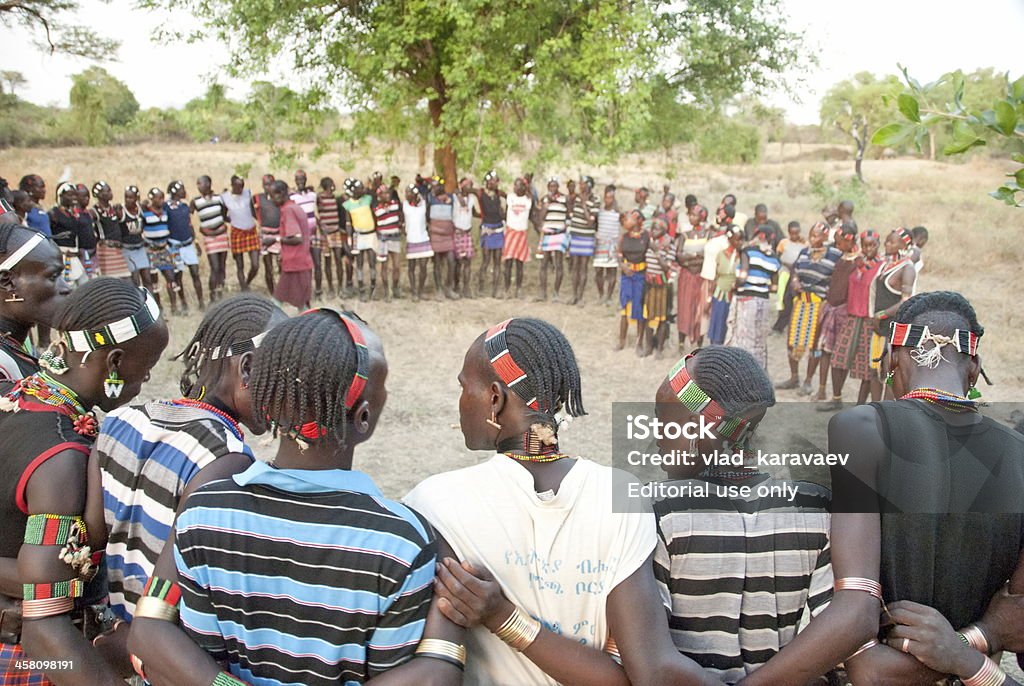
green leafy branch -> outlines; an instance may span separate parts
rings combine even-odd
[[[970,109],[964,106],[965,75],[960,71],[944,74],[940,79],[923,85],[909,75],[906,68],[900,65],[907,88],[895,97],[895,104],[901,116],[900,120],[886,125],[876,131],[871,139],[873,144],[894,147],[913,142],[919,151],[930,130],[939,127],[952,127],[952,138],[943,149],[944,155],[960,155],[974,148],[998,141],[1006,143],[1010,149],[1010,158],[1020,166],[995,190],[990,193],[992,197],[1012,206],[1024,207],[1024,76],[1012,82],[1008,77],[1005,96],[995,100],[988,109]],[[952,84],[952,98],[937,96],[941,88]]]

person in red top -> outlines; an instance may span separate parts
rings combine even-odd
[[[264,236],[263,245],[280,244],[280,277],[273,296],[278,300],[294,306],[301,310],[309,308],[312,295],[312,285],[313,261],[310,250],[311,233],[306,213],[295,202],[290,199],[288,185],[284,182],[277,179],[270,187],[270,198],[280,209],[280,233],[276,236]]]

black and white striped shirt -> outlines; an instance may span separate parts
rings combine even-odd
[[[795,637],[805,610],[817,615],[831,599],[833,582],[829,542],[829,489],[808,482],[785,482],[765,476],[734,482],[716,478],[673,482],[669,485],[699,484],[710,489],[706,497],[688,495],[667,498],[654,504],[659,538],[655,554],[655,573],[664,601],[671,611],[670,628],[676,647],[683,653],[731,685],[765,663]],[[753,492],[749,498],[731,498],[717,492],[718,486],[728,484],[750,485]],[[780,490],[784,484],[797,488],[793,501],[781,496],[758,497],[758,487]]]

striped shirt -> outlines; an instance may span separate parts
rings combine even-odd
[[[290,194],[291,200],[297,204],[306,216],[307,220],[308,228],[315,231],[316,227],[316,219],[317,193],[311,188],[304,191],[297,191]]]
[[[661,261],[668,263],[670,258],[670,252],[674,245],[671,239],[666,235],[659,239],[651,238],[649,242],[645,257],[646,265],[646,279],[649,283],[660,284],[664,282],[665,273]]]
[[[317,194],[317,212],[321,230],[325,233],[334,233],[339,229],[340,223],[340,215],[338,198],[330,193]]]
[[[353,230],[359,233],[371,233],[375,231],[374,218],[372,207],[372,196],[365,194],[357,198],[353,198],[346,200],[343,204],[344,209],[348,212],[352,225]]]
[[[400,223],[402,215],[402,208],[398,201],[392,201],[385,204],[378,205],[373,209],[376,219],[378,238],[381,240],[399,240],[401,236],[400,231]]]
[[[106,551],[111,608],[120,619],[130,621],[146,581],[151,574],[170,531],[183,491],[200,470],[218,458],[232,453],[251,454],[241,437],[221,418],[206,410],[160,402],[119,408],[106,416],[95,445],[101,472],[105,521],[109,534]]]
[[[156,214],[153,210],[147,209],[142,212],[141,217],[143,236],[146,242],[158,245],[164,245],[170,234],[168,223],[168,216],[166,212],[162,210],[160,214]]]
[[[738,295],[765,298],[769,297],[772,278],[781,268],[780,260],[774,254],[766,253],[754,246],[744,249],[749,261],[746,281],[740,281],[737,285],[736,291]]]
[[[598,239],[603,242],[607,242],[613,244],[617,242],[621,232],[620,213],[616,210],[601,209],[597,214]]]
[[[573,205],[571,217],[570,232],[574,234],[592,236],[596,235],[597,227],[596,222],[599,210],[599,206],[597,198],[592,194],[587,198],[578,195]],[[585,210],[589,209],[589,222]]]
[[[666,498],[654,504],[659,539],[654,558],[655,574],[666,606],[670,607],[670,631],[678,650],[731,685],[762,665],[794,638],[805,609],[814,615],[822,611],[831,597],[833,582],[828,535],[830,530],[829,489],[812,483],[775,480],[765,476],[740,482],[754,490],[750,498],[719,496],[717,486],[737,483],[717,479],[668,482],[670,486],[708,487],[707,494],[689,494]],[[784,485],[796,489],[796,497],[777,495]],[[759,488],[770,488],[773,494],[759,497]]]
[[[200,229],[204,234],[217,231],[223,226],[225,221],[223,215],[225,205],[219,195],[213,195],[206,197],[200,195],[193,199],[193,204],[199,217]]]
[[[175,558],[182,590],[180,618],[184,630],[216,660],[226,660],[233,675],[257,686],[360,684],[412,658],[422,634],[432,594],[436,553],[435,537],[425,520],[404,505],[385,499],[369,477],[361,472],[338,470],[284,470],[257,461],[246,472],[196,490],[176,524]]]
[[[549,196],[545,196],[546,208],[542,229],[544,234],[556,234],[565,232],[568,213],[568,209],[566,197],[559,193],[553,197]]]
[[[802,249],[792,268],[805,292],[813,293],[824,298],[827,294],[832,274],[838,261],[842,258],[843,253],[839,249],[832,247],[827,247],[822,257],[816,261],[811,259],[810,247]]]

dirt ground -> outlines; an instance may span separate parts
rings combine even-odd
[[[569,452],[610,463],[613,401],[653,401],[655,390],[679,355],[673,340],[664,359],[638,358],[630,347],[619,353],[612,350],[619,320],[616,308],[598,305],[592,274],[584,306],[534,302],[539,264],[531,261],[526,268],[526,297],[520,300],[473,299],[457,301],[344,302],[363,316],[383,339],[389,363],[388,403],[374,438],[357,450],[355,467],[371,474],[388,496],[399,497],[428,475],[476,463],[489,455],[466,450],[458,427],[458,374],[466,348],[487,326],[512,316],[540,317],[558,326],[572,343],[582,371],[584,404],[589,414],[563,429],[561,445]],[[926,225],[931,233],[919,290],[957,289],[972,301],[986,330],[981,349],[986,369],[996,385],[981,388],[989,401],[1020,402],[1022,373],[1017,333],[1024,323],[1019,295],[1012,290],[1024,253],[1021,240],[1024,212],[1007,207],[987,197],[1008,166],[983,160],[954,165],[912,160],[865,161],[866,199],[854,213],[862,229],[873,228],[884,234],[896,226]],[[536,170],[538,182],[554,173],[565,179],[585,172],[594,176],[599,187],[613,181],[625,190],[642,184],[660,190],[669,166],[676,195],[694,193],[713,210],[726,192],[738,194],[740,211],[752,215],[754,203],[767,202],[771,216],[783,225],[795,218],[807,229],[817,218],[822,202],[810,192],[811,175],[820,171],[831,184],[849,179],[852,163],[806,159],[741,167],[695,165],[660,157],[629,156],[612,169],[573,165],[566,169]],[[144,190],[180,177],[192,191],[196,175],[212,174],[215,188],[222,188],[238,165],[251,164],[250,187],[268,170],[290,181],[292,170],[270,168],[266,153],[258,147],[226,145],[161,145],[127,148],[0,151],[0,174],[13,181],[29,171],[43,175],[52,191],[62,173],[76,181],[107,180],[116,190],[131,182]],[[399,174],[406,184],[416,172],[413,152],[388,159],[358,151],[299,162],[314,183],[328,174],[340,185],[345,176],[367,177],[373,170]],[[168,359],[185,345],[201,316],[171,317],[172,343],[141,399],[176,397],[180,365]],[[770,338],[770,374],[775,381],[788,375],[784,337]],[[823,434],[828,414],[802,413],[811,423],[806,434]],[[500,171],[505,189],[521,168],[513,160]],[[632,207],[632,192],[620,190],[620,206]],[[779,392],[779,402],[797,402],[794,391]],[[266,458],[273,454],[273,445],[262,444],[256,449]],[[847,385],[845,400],[854,400],[856,388]],[[235,284],[233,264],[228,267],[228,285]],[[262,273],[253,284],[262,290]]]

